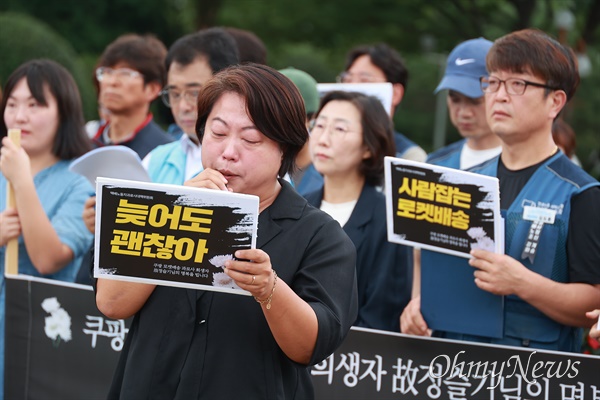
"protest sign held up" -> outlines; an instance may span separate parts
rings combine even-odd
[[[500,212],[498,179],[459,170],[391,157],[386,157],[385,164],[388,234],[389,241],[446,253],[467,258],[471,249],[479,248],[502,253],[504,248],[503,237],[503,225]]]
[[[241,249],[255,248],[258,213],[258,197],[205,189],[102,178],[97,178],[97,199],[95,258],[94,276],[98,278],[114,279],[243,294],[248,294],[238,287],[223,271],[225,261],[233,258],[236,250]]]

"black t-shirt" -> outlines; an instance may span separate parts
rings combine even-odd
[[[593,284],[600,284],[600,186],[595,186],[580,193],[572,198],[567,241],[567,253],[569,269],[570,282],[577,282]],[[535,165],[519,170],[513,171],[506,168],[500,158],[497,173],[499,180],[501,209],[508,209],[533,174],[547,159]]]

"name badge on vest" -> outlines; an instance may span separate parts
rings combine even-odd
[[[556,211],[551,209],[531,206],[524,206],[523,217],[524,220],[532,221],[532,222],[524,248],[521,257],[523,259],[528,259],[532,264],[535,258],[542,230],[545,224],[554,224],[555,221]]]

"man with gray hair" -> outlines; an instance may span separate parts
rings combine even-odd
[[[157,147],[144,158],[143,163],[153,182],[175,184],[181,184],[194,176],[202,170],[201,150],[195,130],[197,113],[197,100],[200,87],[208,81],[214,74],[227,67],[239,63],[238,49],[233,37],[222,28],[209,28],[185,36],[177,40],[170,48],[166,56],[167,84],[161,93],[164,104],[171,109],[175,122],[184,133],[178,141]]]

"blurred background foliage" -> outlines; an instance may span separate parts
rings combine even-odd
[[[575,128],[578,142],[577,153],[586,170],[600,178],[600,123],[598,117],[600,99],[600,0],[370,0],[179,0],[106,0],[102,1],[74,0],[49,1],[41,0],[3,0],[0,6],[0,49],[2,56],[0,67],[0,82],[4,82],[11,71],[27,59],[38,57],[54,58],[71,70],[80,86],[87,119],[96,118],[96,94],[92,84],[94,65],[104,47],[124,32],[153,33],[168,46],[184,34],[209,26],[231,26],[252,31],[264,41],[269,51],[268,63],[277,69],[292,66],[310,72],[319,82],[332,82],[343,67],[346,52],[355,45],[386,42],[401,52],[407,64],[410,74],[406,95],[395,117],[396,128],[416,141],[428,151],[457,139],[458,135],[447,121],[441,125],[442,137],[434,142],[435,116],[437,102],[433,91],[439,81],[447,53],[460,41],[481,36],[493,40],[513,30],[529,27],[542,29],[570,46],[582,56],[583,75],[579,91],[564,113],[564,119]],[[169,112],[157,101],[153,108],[159,122],[169,123]]]

